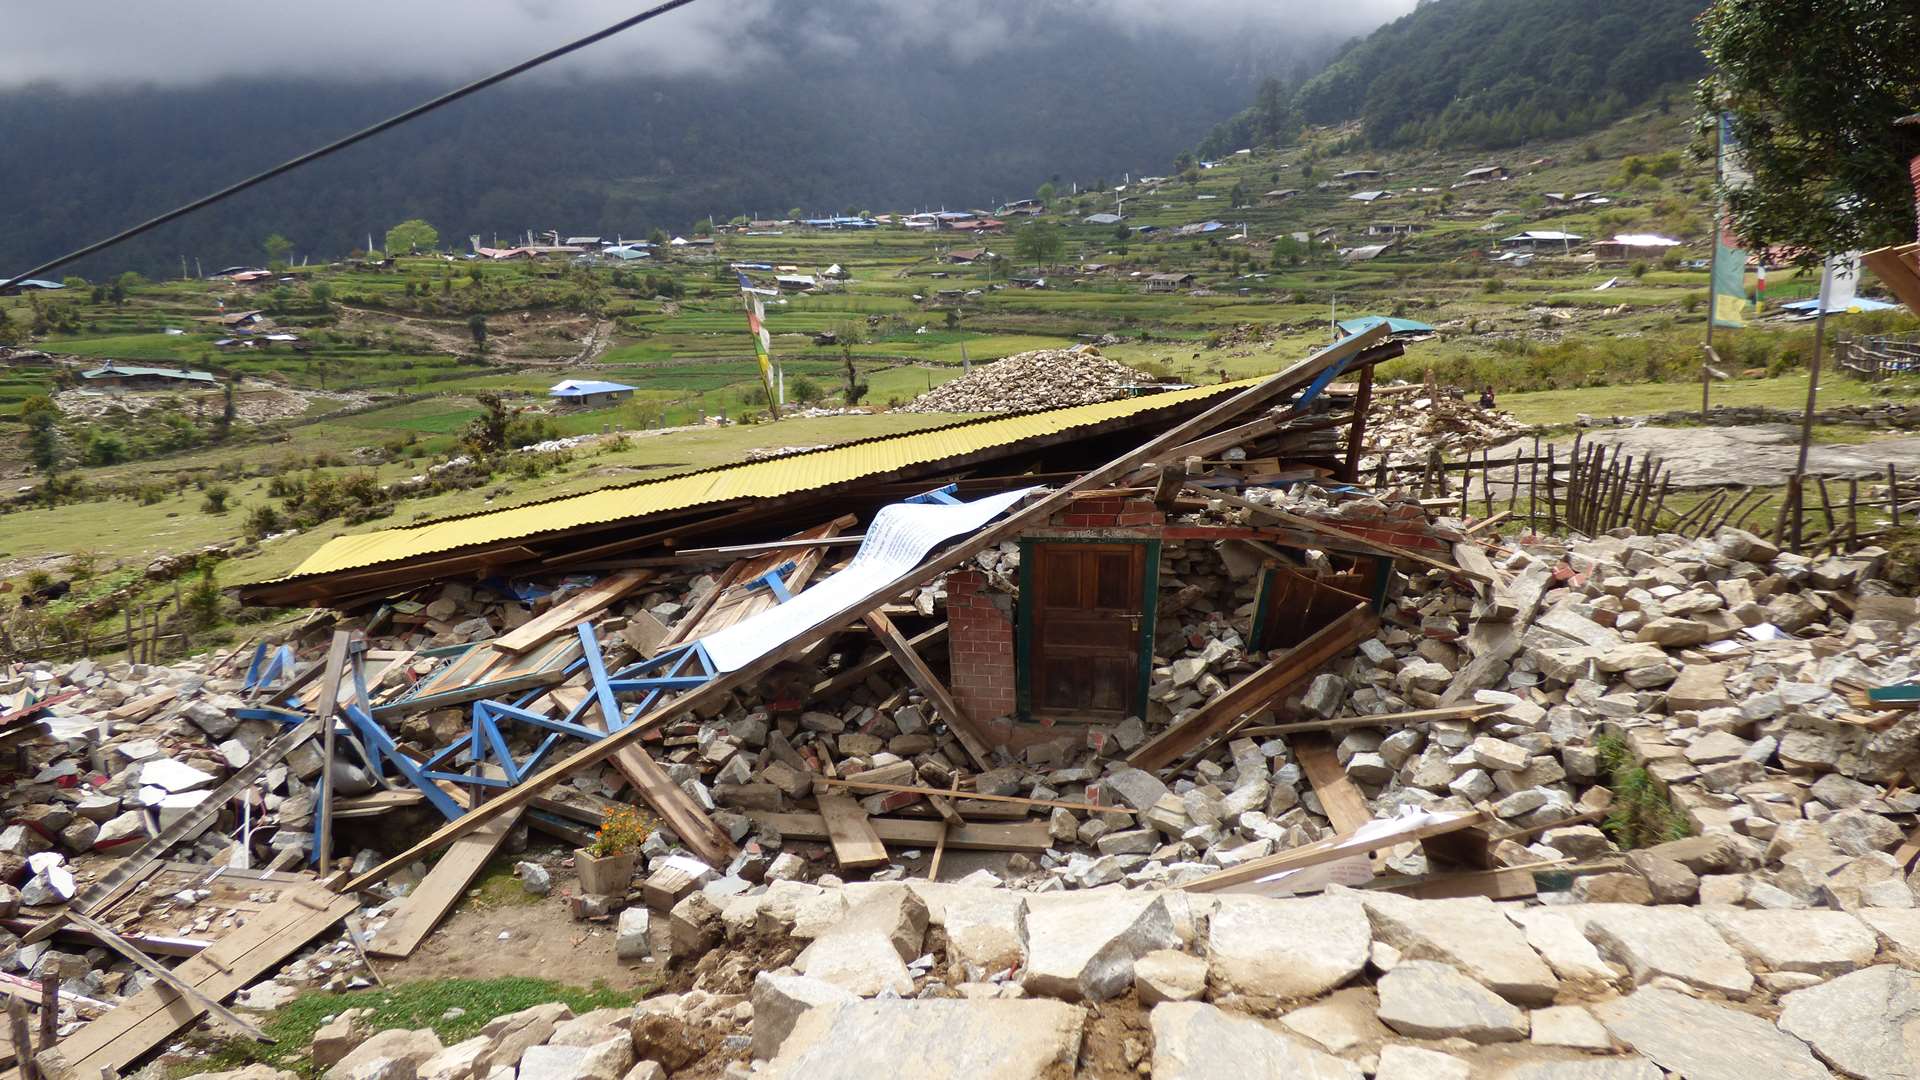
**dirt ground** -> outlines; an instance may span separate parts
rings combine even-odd
[[[1641,427],[1589,431],[1582,437],[1582,445],[1621,446],[1621,453],[1641,460],[1650,454],[1668,466],[1675,487],[1682,488],[1736,485],[1770,486],[1782,484],[1797,465],[1799,429],[1791,425],[1774,424],[1736,427]],[[1896,436],[1859,444],[1814,444],[1810,449],[1808,469],[1830,477],[1884,478],[1887,463],[1894,463],[1903,473],[1920,467],[1920,437]],[[1533,446],[1530,436],[1492,449],[1493,461],[1512,457],[1516,450],[1530,454]],[[1572,436],[1551,440],[1563,457],[1572,444]]]
[[[572,919],[566,897],[573,884],[556,871],[554,893],[535,902],[491,905],[476,902],[473,891],[409,958],[400,961],[373,959],[374,966],[387,981],[452,978],[491,978],[512,975],[545,978],[572,985],[638,990],[661,984],[665,967],[658,959],[633,965],[614,958],[614,921],[582,922]]]

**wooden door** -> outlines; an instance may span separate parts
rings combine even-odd
[[[1031,607],[1034,639],[1030,649],[1031,712],[1035,715],[1117,720],[1138,712],[1143,622],[1151,616],[1143,606],[1146,544],[1042,543],[1032,548],[1033,565]]]

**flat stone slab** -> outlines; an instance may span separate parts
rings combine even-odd
[[[1379,1020],[1400,1034],[1421,1039],[1463,1038],[1481,1044],[1524,1040],[1529,1030],[1528,1014],[1448,965],[1432,961],[1402,961],[1379,980]]]
[[[1847,972],[1871,963],[1878,949],[1878,937],[1869,927],[1847,912],[1824,910],[1774,910],[1706,909],[1705,916],[1741,953],[1772,970],[1830,976]]]
[[[1586,937],[1581,922],[1560,911],[1547,908],[1510,909],[1505,913],[1510,920],[1522,927],[1528,943],[1554,970],[1561,979],[1577,983],[1610,983],[1617,974],[1607,965],[1597,949]]]
[[[997,889],[955,889],[946,896],[941,914],[948,940],[948,956],[951,963],[970,965],[982,976],[1024,965],[1026,957],[1026,898],[1022,893]]]
[[[1709,921],[1691,908],[1637,906],[1628,904],[1594,904],[1561,909],[1581,921],[1586,935],[1603,955],[1627,966],[1635,982],[1643,984],[1659,977],[1671,977],[1696,988],[1742,997],[1751,991],[1755,981],[1744,959],[1721,936]]]
[[[1486,1074],[1492,1080],[1663,1080],[1663,1071],[1644,1057],[1591,1059],[1527,1062],[1517,1064]]]
[[[888,1076],[916,1080],[979,1080],[990,1077],[1012,1080],[1047,1080],[1072,1074],[1078,1057],[1085,1015],[1081,1008],[1059,1001],[938,999],[865,1001],[818,1006],[803,1013],[762,1075],[777,1080],[874,1080]]]
[[[1526,935],[1485,897],[1425,900],[1382,894],[1362,894],[1361,901],[1371,922],[1375,939],[1391,944],[1408,960],[1432,960],[1450,964],[1512,1002],[1534,1005],[1551,1003],[1559,987],[1559,979],[1529,944]]]
[[[1352,898],[1273,899],[1229,894],[1218,896],[1218,905],[1208,920],[1207,951],[1211,983],[1216,993],[1236,993],[1252,997],[1294,999],[1319,996],[1353,978],[1365,965],[1371,943],[1371,927],[1363,908]]]
[[[1030,907],[1025,920],[1028,960],[1021,982],[1031,994],[1070,1000],[1103,1000],[1124,992],[1131,985],[1133,961],[1155,950],[1178,948],[1180,943],[1166,899],[1157,895],[1108,890],[1049,898]]]
[[[1820,1058],[1847,1076],[1871,1080],[1913,1080],[1920,1075],[1920,976],[1894,965],[1880,965],[1845,974],[1822,985],[1792,992],[1784,997],[1778,1028],[1809,1043]]]
[[[1920,908],[1862,909],[1855,914],[1876,933],[1883,948],[1889,957],[1910,968],[1920,969]]]
[[[1150,1020],[1154,1042],[1151,1065],[1153,1080],[1220,1080],[1224,1078],[1283,1077],[1293,1080],[1365,1080],[1359,1066],[1322,1052],[1260,1020],[1247,1016],[1228,1013],[1206,1003],[1164,1003],[1153,1008]]]
[[[1614,1038],[1663,1067],[1690,1080],[1830,1080],[1830,1074],[1814,1058],[1807,1045],[1759,1017],[1664,989],[1641,988],[1629,996],[1594,1005],[1595,1013]]]

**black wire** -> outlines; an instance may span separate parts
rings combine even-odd
[[[0,290],[118,244],[261,183],[326,156],[479,91],[694,2],[690,0],[668,0],[627,19],[444,94],[415,107],[206,196],[158,216],[119,233],[42,264],[0,282]]]

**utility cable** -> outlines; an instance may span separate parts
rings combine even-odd
[[[0,290],[114,246],[250,188],[353,145],[499,83],[690,4],[695,0],[666,0],[660,4],[610,26],[458,88],[356,132],[134,226],[119,233],[39,265],[0,282]]]

